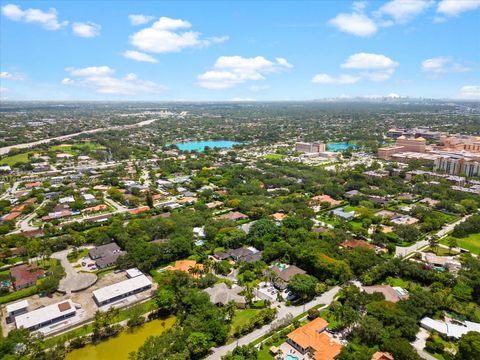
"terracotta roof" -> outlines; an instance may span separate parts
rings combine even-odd
[[[62,302],[64,303],[60,303],[59,302],[58,307],[61,313],[62,312],[70,309],[71,307],[69,302]]]
[[[377,352],[372,356],[372,360],[394,360],[394,358],[392,354],[385,352]]]
[[[134,215],[144,212],[148,211],[151,209],[147,206],[143,206],[141,207],[129,210],[129,213],[133,215]]]
[[[82,211],[87,212],[96,212],[106,210],[108,209],[108,206],[104,204],[99,204],[99,205],[87,208],[86,208]]]
[[[287,216],[286,214],[282,213],[275,213],[271,215],[275,220],[280,221],[284,220]]]
[[[363,240],[354,239],[352,240],[346,240],[341,243],[341,246],[345,248],[365,248],[374,249],[375,247],[374,245],[370,244]]]
[[[333,206],[339,205],[341,202],[337,200],[334,199],[328,195],[319,195],[311,198],[310,202],[319,204],[323,202],[326,202]]]
[[[42,185],[42,183],[40,182],[34,182],[26,184],[25,183],[25,187],[29,187],[27,188],[33,187],[37,187]]]
[[[328,326],[328,322],[322,318],[317,318],[305,325],[294,330],[287,335],[289,339],[300,346],[304,349],[310,348],[314,350],[314,356],[316,360],[333,360],[341,351],[342,345],[334,341],[331,337],[322,331]]]
[[[21,215],[21,212],[17,212],[12,212],[5,215],[2,218],[3,221],[10,221],[15,219]]]
[[[18,205],[13,208],[12,207],[12,212],[21,212],[26,208],[26,204],[22,204]]]
[[[176,261],[174,266],[169,266],[165,268],[166,270],[175,271],[183,271],[188,273],[191,268],[198,267],[199,269],[203,269],[203,265],[201,264],[196,264],[198,263],[194,260],[178,260],[180,261]],[[194,275],[197,276],[199,275]]]

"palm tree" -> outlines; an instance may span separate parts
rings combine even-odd
[[[453,237],[449,237],[448,240],[448,244],[450,252],[450,254],[452,253],[452,249],[455,247],[458,247],[458,243],[457,239]]]
[[[236,311],[237,307],[235,301],[231,300],[226,304],[224,309],[228,318],[230,322],[232,321]]]
[[[433,250],[437,248],[439,243],[439,239],[438,236],[434,235],[432,235],[428,240],[428,242],[430,246],[432,249]]]

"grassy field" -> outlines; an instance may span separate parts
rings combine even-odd
[[[480,255],[480,234],[472,234],[467,237],[463,238],[456,238],[458,243],[459,248],[460,247],[468,250],[475,254]],[[441,241],[441,243],[447,245],[448,247],[448,237]]]
[[[14,156],[9,156],[1,160],[0,161],[0,165],[5,165],[12,166],[17,163],[29,163],[28,154],[29,153],[20,153],[22,154],[12,155]]]
[[[237,310],[233,318],[231,329],[231,333],[233,333],[235,329],[241,327],[249,322],[260,310],[258,309],[254,309],[250,308],[250,309]]]
[[[95,143],[91,143],[87,142],[88,143],[70,144],[63,144],[52,146],[48,149],[51,151],[68,152],[72,153],[83,149],[87,149],[90,151],[92,151],[100,149],[104,149],[105,148],[101,145]]]
[[[279,160],[284,158],[285,156],[286,155],[278,154],[268,154],[263,157],[267,160]]]

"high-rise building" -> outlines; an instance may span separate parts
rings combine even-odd
[[[326,150],[326,145],[323,143],[317,142],[311,143],[301,142],[297,142],[295,146],[295,150],[299,152],[308,153],[318,153],[325,152]]]

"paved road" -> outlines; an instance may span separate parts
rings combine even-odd
[[[104,128],[98,128],[65,135],[51,138],[48,138],[29,143],[17,144],[10,146],[0,148],[0,155],[4,155],[8,153],[12,148],[22,149],[26,149],[34,147],[43,144],[51,142],[56,140],[61,141],[65,140],[85,134],[89,134],[94,133],[111,130],[117,130],[133,128],[137,127],[141,127],[152,123],[159,119],[152,119],[133,124],[125,125],[112,126]]]
[[[429,244],[427,240],[422,240],[408,247],[402,247],[396,246],[396,257],[401,257],[399,256],[405,257],[415,252],[419,249],[428,245]],[[456,225],[463,222],[473,214],[470,214],[455,222],[446,225],[440,230],[435,235],[440,239],[446,236],[449,232],[453,230]]]
[[[305,306],[286,306],[282,304],[278,311],[277,317],[274,321],[285,318],[288,314],[292,314],[295,317],[315,306],[322,304],[327,305],[331,304],[331,303],[341,288],[337,286],[326,292],[320,296],[305,304]],[[271,327],[271,324],[267,324],[261,328],[254,331],[246,335],[238,340],[238,346],[247,345],[268,333]],[[233,351],[237,345],[237,341],[217,348],[212,349],[213,353],[205,360],[217,360],[229,352]]]

